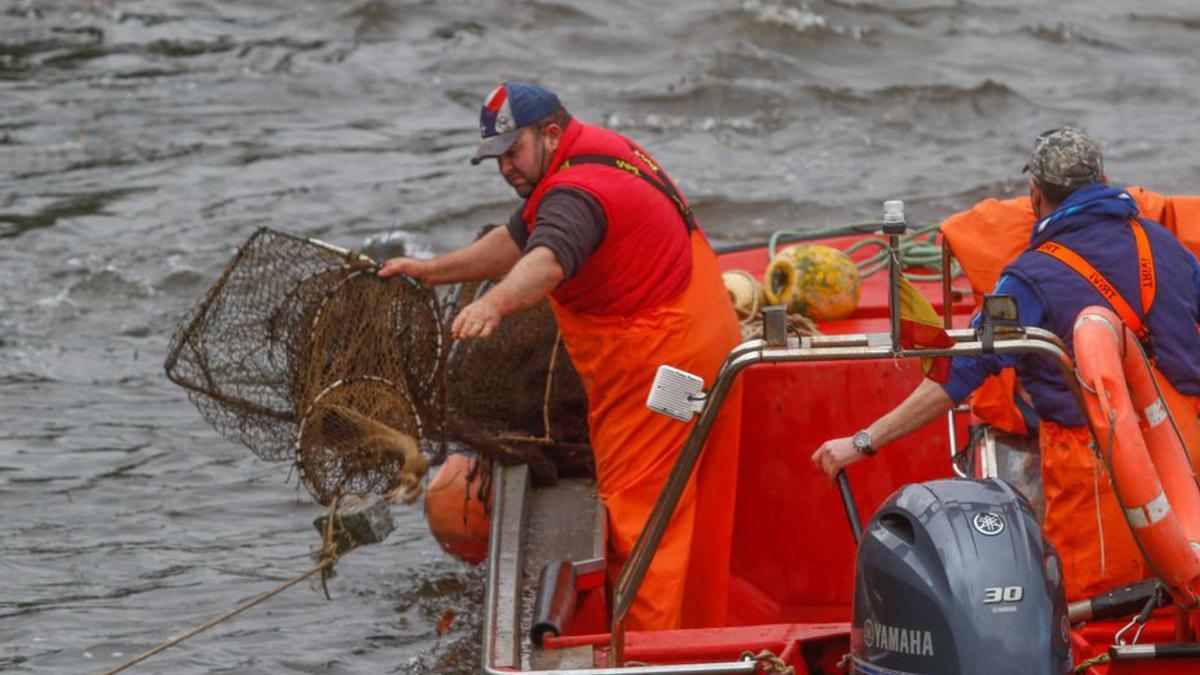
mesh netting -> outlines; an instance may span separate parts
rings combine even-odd
[[[560,475],[574,475],[591,471],[591,453],[588,438],[586,394],[559,335],[549,303],[543,302],[524,312],[506,317],[488,339],[459,342],[451,348],[448,366],[449,435],[503,462],[529,463],[536,483],[551,483]],[[464,289],[463,304],[478,292],[473,287]]]
[[[420,423],[411,400],[402,384],[372,377],[358,377],[335,382],[319,394],[301,418],[296,449],[301,480],[319,502],[326,503],[336,495],[375,492],[406,500],[417,494],[420,479],[428,468],[428,462],[419,449]]]
[[[552,482],[559,474],[590,471],[585,397],[578,377],[567,358],[547,303],[504,320],[492,339],[459,343],[445,350],[448,321],[479,292],[476,284],[453,291],[444,313],[433,290],[406,277],[378,279],[374,262],[359,254],[263,228],[250,237],[203,300],[185,317],[172,339],[166,364],[168,378],[184,387],[205,418],[225,437],[244,444],[263,460],[294,460],[303,484],[324,505],[340,494],[375,492],[394,498],[415,497],[421,476],[450,441],[464,444],[491,461],[530,463],[536,482]]]
[[[465,342],[455,345],[449,365],[450,407],[456,417],[469,419],[478,429],[506,437],[510,436],[548,438],[566,442],[587,442],[586,422],[573,412],[586,406],[581,385],[561,342],[548,304],[543,303],[525,312],[506,318],[488,339]],[[498,366],[520,364],[520,368]]]
[[[368,491],[387,493],[412,484],[424,471],[424,458],[412,451],[423,434],[422,417],[436,412],[443,338],[437,300],[431,290],[407,278],[381,280],[373,274],[374,262],[356,254],[262,228],[245,243],[208,294],[182,322],[170,345],[166,367],[169,378],[185,388],[206,419],[224,436],[244,444],[263,460],[296,460],[304,483],[320,503],[327,503],[335,494]]]

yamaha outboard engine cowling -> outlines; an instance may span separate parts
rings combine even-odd
[[[980,480],[944,480],[908,485],[897,491],[874,515],[858,548],[851,648],[855,673],[954,674],[1058,674],[1071,672],[1069,629],[1060,559],[1043,536],[1029,503],[1002,480]]]

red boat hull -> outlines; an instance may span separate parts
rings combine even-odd
[[[722,628],[628,633],[625,643],[625,659],[632,664],[732,664],[747,656],[771,656],[800,673],[847,673],[842,661],[849,650],[855,547],[837,486],[811,464],[810,455],[827,439],[853,434],[900,402],[922,379],[918,361],[871,360],[753,365],[744,372],[743,411],[729,599],[730,625]],[[942,418],[901,441],[889,445],[873,461],[857,463],[847,471],[860,514],[867,519],[887,497],[904,484],[951,476],[949,426]],[[579,611],[566,635],[546,638],[545,651],[590,649],[592,667],[608,666],[607,599],[601,586],[579,592]],[[859,307],[851,319],[820,324],[825,334],[888,332],[886,273],[864,279]],[[1104,653],[1126,621],[1096,621],[1073,629],[1070,637],[1076,664]],[[1200,659],[1102,662],[1087,669],[1092,675],[1133,673],[1200,672]],[[742,269],[760,277],[769,260],[765,246],[721,253],[723,270]],[[1141,642],[1174,642],[1187,635],[1177,631],[1174,613],[1169,607],[1153,615]],[[952,314],[955,327],[966,327],[975,308],[969,288],[961,281]],[[918,287],[942,314],[941,283],[917,283]],[[825,239],[824,243],[844,249],[862,236]],[[957,426],[957,446],[965,445],[968,420],[964,415]]]

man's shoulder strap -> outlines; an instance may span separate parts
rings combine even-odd
[[[1063,244],[1050,240],[1038,246],[1034,251],[1048,255],[1065,264],[1090,283],[1109,303],[1121,319],[1135,334],[1141,342],[1146,343],[1149,336],[1148,329],[1142,317],[1148,316],[1156,294],[1156,274],[1148,238],[1142,224],[1136,219],[1131,219],[1129,223],[1136,243],[1138,258],[1138,278],[1143,312],[1140,316],[1110,282],[1083,257]]]
[[[583,154],[571,156],[559,166],[559,171],[566,170],[572,166],[592,164],[612,167],[629,173],[643,180],[669,199],[676,207],[684,220],[688,233],[696,230],[696,222],[692,209],[682,197],[672,181],[650,157],[631,143],[630,150],[641,162],[644,167],[630,160],[603,154]]]

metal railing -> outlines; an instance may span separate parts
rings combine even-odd
[[[943,320],[955,346],[941,349],[903,349],[900,341],[898,241],[904,227],[902,222],[884,233],[889,235],[889,333],[789,337],[784,327],[764,316],[764,340],[746,341],[733,349],[719,369],[697,419],[684,444],[655,505],[613,589],[609,667],[566,671],[534,671],[543,674],[558,673],[582,675],[617,674],[643,675],[681,673],[754,673],[758,665],[750,660],[680,665],[643,665],[625,669],[625,620],[681,497],[694,472],[699,457],[734,382],[744,370],[754,364],[914,358],[1022,353],[1043,355],[1056,361],[1073,396],[1083,410],[1083,399],[1066,346],[1053,333],[1036,327],[1026,327],[982,339],[971,329],[950,330],[952,294],[948,278],[943,280]],[[505,653],[485,626],[484,645],[484,671],[490,673],[510,672],[521,667],[519,651]],[[513,611],[506,601],[489,593],[485,608],[486,617]],[[508,526],[519,527],[524,513],[514,513],[503,519],[495,517],[492,524],[493,545],[497,540],[504,519]],[[488,556],[491,568],[502,563],[495,550]],[[943,252],[943,275],[948,268],[949,248]],[[490,568],[489,578],[496,579],[502,571]],[[507,560],[510,575],[514,560]],[[953,410],[950,421],[953,436]]]
[[[732,352],[720,369],[700,415],[687,439],[647,522],[618,578],[615,590],[612,620],[612,666],[623,663],[623,643],[625,618],[681,496],[692,475],[701,451],[717,418],[720,409],[736,377],[749,366],[759,363],[782,363],[978,355],[989,353],[971,330],[946,331],[957,342],[952,348],[905,350],[894,346],[888,334],[868,334],[790,338],[786,347],[771,347],[759,340],[744,343]],[[1054,334],[1039,328],[1028,327],[1022,335],[995,339],[991,352],[1000,354],[1019,353],[1041,354],[1056,360],[1073,395],[1082,407],[1082,395],[1074,375],[1073,364],[1062,342]]]
[[[972,329],[946,330],[955,343],[951,348],[928,349],[904,349],[900,340],[900,290],[899,239],[905,228],[901,219],[884,226],[889,239],[889,333],[791,337],[778,325],[779,313],[764,312],[764,335],[770,341],[754,340],[741,344],[733,350],[720,367],[697,420],[631,553],[618,578],[613,594],[610,665],[619,668],[624,662],[625,620],[682,494],[693,473],[701,452],[733,383],[743,370],[754,364],[963,356],[987,354],[1040,354],[1053,359],[1059,367],[1066,383],[1081,409],[1086,409],[1071,359],[1063,342],[1050,331],[1034,327],[1022,327],[993,335],[990,329],[982,338]],[[949,284],[943,281],[943,306],[951,302]],[[949,265],[943,265],[943,275],[948,274]],[[943,319],[949,324],[948,312]]]

